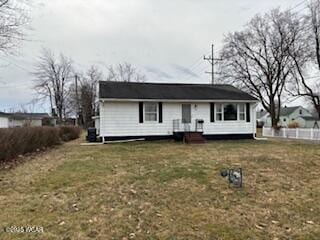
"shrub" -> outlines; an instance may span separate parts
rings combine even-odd
[[[1,161],[10,159],[22,154],[28,153],[39,150],[45,148],[60,144],[61,141],[59,135],[59,130],[55,128],[51,127],[24,127],[22,128],[0,129],[0,159]]]
[[[299,123],[295,122],[290,123],[288,124],[288,128],[299,128]]]
[[[21,127],[23,128],[18,128],[0,129],[0,161],[5,161],[16,157],[23,154],[29,153],[60,144],[63,141],[69,141],[80,137],[81,129],[77,127]]]
[[[61,126],[60,128],[60,132],[59,132],[61,140],[66,141],[74,140],[75,139],[79,138],[81,131],[82,130],[78,127],[70,126]]]

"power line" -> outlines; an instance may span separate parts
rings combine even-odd
[[[13,65],[22,70],[30,74],[31,72],[26,68],[12,61],[6,59],[2,57],[0,57],[0,59],[2,59],[4,61],[8,62],[8,63]]]
[[[205,66],[199,70],[199,74],[203,72],[207,67],[208,66]],[[191,75],[185,80],[187,81],[194,77],[195,76],[191,76]],[[202,63],[203,63],[203,62],[202,61]]]
[[[306,2],[308,1],[306,0],[304,0],[298,3],[292,7],[287,10],[291,11],[297,8],[302,5]]]
[[[204,63],[203,62],[202,58],[204,57],[201,57],[201,61],[198,62],[194,67],[190,68],[190,71],[194,71],[200,66],[202,66],[200,65]]]
[[[191,72],[194,72],[203,62],[202,60],[203,56],[200,56],[198,59],[191,64],[190,63],[189,67],[184,67],[187,69]],[[178,73],[177,77],[183,76],[182,75],[181,71],[179,74],[178,71],[179,70],[176,70],[174,71]]]
[[[202,56],[199,56],[201,57],[197,59],[193,64],[188,67],[191,69],[195,66],[193,65],[196,65],[198,63],[200,63],[198,62],[202,60]]]
[[[34,86],[30,84],[31,85],[19,84],[20,85],[16,84],[18,85],[10,85],[0,86],[0,89],[12,89],[19,88],[23,88],[28,89],[26,88],[31,88]]]

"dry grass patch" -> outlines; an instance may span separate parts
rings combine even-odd
[[[170,142],[136,143],[87,147],[79,146],[77,141],[59,147],[9,171],[0,171],[0,186],[2,190],[0,194],[2,214],[0,216],[1,228],[12,225],[21,226],[43,226],[45,231],[42,235],[30,234],[12,234],[0,232],[0,239],[230,239],[318,239],[320,232],[320,183],[317,176],[320,165],[320,150],[318,145],[275,141],[265,142],[249,141],[233,141],[213,142],[203,145],[186,145]],[[239,166],[244,168],[245,180],[243,190],[229,188],[226,180],[218,175],[221,168]]]

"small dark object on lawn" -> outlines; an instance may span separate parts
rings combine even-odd
[[[228,170],[221,170],[220,173],[222,177],[227,177],[228,175]]]
[[[228,177],[229,185],[231,184],[232,185],[235,187],[237,187],[241,188],[242,186],[243,177],[242,168],[239,168],[237,169],[221,170],[220,173],[222,177]]]

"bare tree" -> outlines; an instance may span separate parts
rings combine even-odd
[[[310,13],[309,13],[311,32],[311,41],[313,49],[312,54],[314,61],[317,66],[317,67],[320,72],[320,0],[312,0],[314,1],[310,3],[309,7]]]
[[[85,75],[81,76],[79,82],[78,90],[78,94],[76,94],[75,84],[72,84],[71,89],[71,93],[70,97],[71,97],[72,106],[76,109],[80,108],[80,124],[86,128],[94,125],[93,124],[92,118],[95,114],[97,109],[96,103],[97,97],[97,86],[99,81],[103,80],[103,73],[95,66],[91,66]]]
[[[250,93],[262,102],[263,107],[270,113],[272,121],[272,126],[276,128],[279,121],[281,104],[282,99],[285,87],[288,82],[293,67],[291,59],[288,54],[289,50],[296,42],[302,26],[297,16],[288,11],[282,12],[277,8],[264,15],[256,15],[248,24],[243,31],[232,33],[227,36],[221,54],[223,60],[221,64],[222,80],[235,85]]]
[[[114,81],[133,82],[143,82],[146,80],[146,76],[145,75],[140,73],[137,69],[130,64],[125,62],[126,63],[121,63],[116,66],[117,67],[112,66],[112,65],[108,67],[107,81]]]
[[[310,102],[320,118],[320,0],[313,0],[309,5],[309,14],[303,17],[303,21],[304,27],[301,33],[300,41],[292,48],[290,48],[290,56],[292,59],[295,67],[292,74],[294,80],[292,85],[288,89],[292,96],[300,96],[305,98],[309,102]],[[316,77],[310,76],[309,72],[316,72],[318,73]]]
[[[69,87],[71,78],[72,70],[72,60],[61,54],[57,58],[49,49],[45,49],[42,51],[42,55],[38,60],[34,74],[36,78],[35,83],[35,89],[43,98],[47,98],[50,100],[51,108],[56,110],[56,114],[61,122],[67,115],[68,103],[67,101],[69,93]]]
[[[12,0],[0,0],[0,51],[3,53],[12,53],[11,51],[16,48],[19,43],[24,39],[24,33],[25,27],[28,22],[27,7],[27,1],[21,0],[22,1]]]

